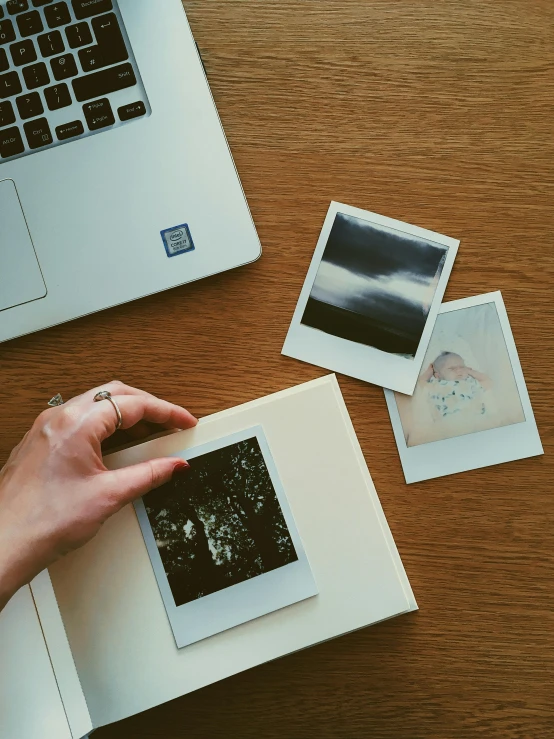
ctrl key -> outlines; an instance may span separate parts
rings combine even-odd
[[[77,120],[72,122],[65,124],[59,126],[55,129],[58,140],[62,141],[71,138],[84,134],[84,128],[82,122],[79,120]]]
[[[20,131],[19,131],[18,127],[15,126],[10,128],[0,131],[0,157],[7,158],[24,152],[25,148]]]
[[[36,149],[53,143],[53,140],[47,119],[43,117],[24,124],[25,132],[30,149]]]

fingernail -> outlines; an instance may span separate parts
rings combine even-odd
[[[190,465],[186,460],[181,460],[174,468],[172,477],[177,478],[184,473],[190,469]]]

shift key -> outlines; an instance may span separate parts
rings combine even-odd
[[[120,65],[81,77],[72,80],[72,84],[77,101],[81,102],[136,85],[137,81],[131,63],[126,63]]]

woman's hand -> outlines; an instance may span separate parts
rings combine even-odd
[[[120,409],[123,421],[122,426],[134,439],[153,433],[152,424],[167,429],[193,427],[198,422],[188,411],[140,390],[115,381],[74,398],[62,406],[45,410],[12,453],[0,474],[0,610],[14,593],[42,570],[60,557],[90,540],[108,518],[129,502],[168,481],[176,470],[188,467],[187,463],[176,457],[157,459],[115,471],[108,471],[102,461],[101,443],[116,432],[117,418],[115,410],[109,399],[94,403],[94,396],[100,390],[109,390]]]

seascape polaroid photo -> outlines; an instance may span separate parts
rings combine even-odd
[[[501,293],[497,292],[442,304],[413,396],[385,391],[396,441],[407,482],[414,482],[541,454],[543,451]]]
[[[317,588],[281,482],[262,427],[256,427],[183,452],[180,456],[188,460],[190,468],[186,473],[144,496],[135,506],[153,568],[178,647],[182,647],[317,594]]]
[[[409,394],[413,392],[427,346],[459,245],[457,240],[366,211],[331,202],[283,349],[283,354],[379,385]]]

